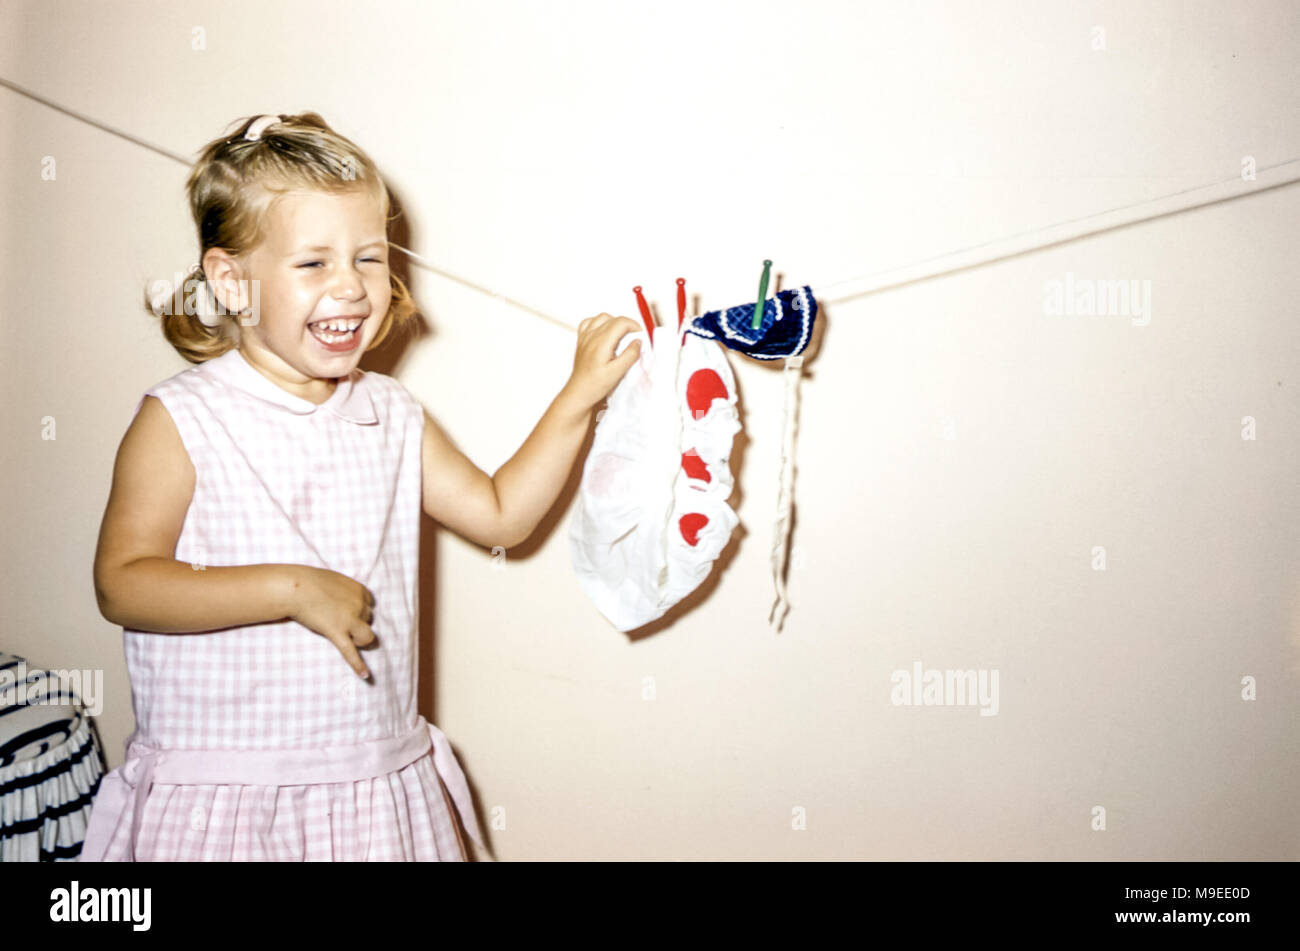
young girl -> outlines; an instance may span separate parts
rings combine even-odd
[[[315,114],[258,117],[205,147],[186,184],[202,255],[194,293],[162,317],[164,336],[193,366],[146,390],[120,446],[94,564],[96,594],[103,617],[122,627],[136,723],[124,763],[102,779],[81,855],[83,861],[465,860],[453,807],[481,846],[470,793],[446,736],[417,712],[418,535],[421,511],[478,545],[511,547],[528,538],[559,494],[590,424],[591,414],[637,359],[638,345],[613,356],[617,344],[638,322],[604,313],[581,321],[572,375],[517,453],[490,477],[457,450],[411,394],[393,377],[357,368],[363,354],[413,318],[416,306],[389,267],[388,192],[369,157]]]

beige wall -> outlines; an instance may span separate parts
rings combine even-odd
[[[433,717],[457,745],[498,858],[1297,859],[1297,648],[1300,619],[1299,183],[824,308],[825,338],[804,379],[789,620],[779,636],[766,627],[781,415],[780,374],[733,354],[746,427],[735,457],[741,529],[695,608],[634,641],[612,629],[579,591],[565,535],[575,478],[541,532],[503,561],[441,529],[430,537],[424,646]],[[173,151],[191,154],[239,115],[314,109],[375,156],[408,214],[407,245],[454,271],[576,323],[603,310],[635,317],[634,283],[669,317],[678,275],[705,310],[752,300],[765,256],[785,285],[834,281],[1237,175],[1246,154],[1263,167],[1300,156],[1297,7],[1288,3],[825,4],[545,4],[393,4],[311,3],[6,3],[0,7],[0,75]],[[102,668],[106,681],[101,730],[114,766],[133,721],[119,631],[96,612],[90,569],[116,448],[142,390],[185,366],[138,305],[141,285],[197,260],[181,165],[1,88],[3,348],[5,648],[47,666]],[[378,367],[398,375],[479,466],[492,473],[515,451],[572,369],[573,334],[418,268],[409,273],[432,333]],[[1151,322],[1044,314],[1045,281],[1077,278],[1151,281]],[[997,671],[998,711],[891,703],[892,672],[923,667]],[[57,159],[57,181],[40,180],[42,157]],[[1242,700],[1244,677],[1256,678],[1258,699]]]

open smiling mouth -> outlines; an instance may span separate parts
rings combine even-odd
[[[360,329],[364,322],[364,317],[336,318],[317,321],[308,325],[313,337],[327,349],[336,352],[340,352],[352,349],[358,342]]]

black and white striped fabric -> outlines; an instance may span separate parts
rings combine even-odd
[[[0,861],[76,861],[80,854],[95,794],[106,769],[102,749],[79,697],[24,658],[0,651]]]

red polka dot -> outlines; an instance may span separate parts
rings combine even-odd
[[[689,379],[686,394],[688,404],[694,419],[699,420],[706,415],[715,398],[728,399],[728,392],[724,383],[716,371],[709,369],[701,369],[693,373]]]
[[[712,481],[708,467],[699,455],[692,449],[682,454],[682,466],[688,477],[708,482]]]
[[[700,513],[688,513],[679,519],[679,528],[684,539],[690,546],[694,547],[698,541],[699,532],[708,524],[709,520],[707,516]]]

